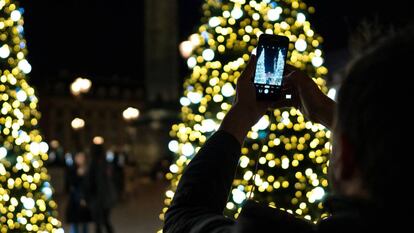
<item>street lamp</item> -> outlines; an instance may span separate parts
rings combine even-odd
[[[85,121],[83,119],[79,118],[76,118],[72,120],[71,125],[74,130],[78,130],[83,128],[85,125]]]
[[[130,153],[134,153],[134,149],[133,145],[135,141],[136,137],[136,128],[132,125],[133,121],[137,120],[139,116],[140,113],[138,109],[137,108],[129,107],[122,112],[122,115],[124,119],[126,122],[126,130],[129,137],[128,136],[127,145],[126,143],[127,148],[126,151]]]
[[[75,97],[75,101],[77,105],[76,114],[74,117],[77,117],[72,120],[71,125],[75,132],[74,136],[75,142],[77,148],[80,149],[83,143],[82,144],[81,134],[80,130],[84,128],[85,124],[85,120],[81,118],[78,118],[81,116],[82,104],[81,99],[82,101],[82,94],[84,94],[88,93],[92,86],[92,81],[86,78],[78,77],[72,82],[70,86],[70,90],[74,97]]]
[[[80,94],[84,94],[88,92],[90,89],[92,85],[92,81],[86,78],[79,77],[71,84],[70,89],[71,91],[74,96],[79,96]]]
[[[136,120],[139,116],[140,113],[138,109],[137,108],[129,107],[128,108],[124,110],[122,114],[123,114],[123,118],[127,121],[129,121]]]
[[[189,41],[183,41],[179,46],[179,50],[183,58],[189,58],[191,55],[194,49],[194,48],[193,44]]]
[[[104,142],[104,138],[100,136],[95,136],[93,139],[93,143],[96,145],[102,145]]]

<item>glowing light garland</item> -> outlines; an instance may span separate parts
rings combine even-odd
[[[27,83],[26,76],[31,70],[31,65],[25,58],[27,54],[26,42],[23,36],[23,9],[18,7],[17,2],[12,0],[0,0],[0,132],[0,232],[50,232],[59,233],[64,232],[57,217],[57,204],[52,199],[52,190],[44,163],[48,157],[47,152],[49,147],[44,141],[37,128],[40,114],[37,110],[38,102],[34,89]]]

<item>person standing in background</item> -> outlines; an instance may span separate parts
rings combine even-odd
[[[70,233],[88,233],[88,223],[92,220],[90,211],[86,203],[85,182],[88,166],[86,157],[85,153],[81,151],[75,154],[73,167],[68,167],[66,175],[66,181],[67,189],[69,193],[69,198],[68,205],[66,211],[66,219],[70,226]]]
[[[117,193],[118,200],[121,201],[123,200],[125,187],[125,166],[127,161],[126,156],[125,154],[119,151],[116,151],[113,163],[112,162],[113,172],[113,178],[115,185]]]
[[[112,167],[107,165],[105,150],[103,144],[93,144],[91,148],[91,161],[87,179],[88,185],[88,204],[90,205],[93,221],[95,225],[95,233],[101,233],[103,228],[105,228],[107,233],[113,233],[114,230],[110,220],[110,213],[115,204],[117,199],[113,175]]]

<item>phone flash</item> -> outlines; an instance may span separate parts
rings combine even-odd
[[[292,99],[292,95],[291,94],[287,94],[286,97],[286,99]]]

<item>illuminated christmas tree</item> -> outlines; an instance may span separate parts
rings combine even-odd
[[[18,7],[18,3],[12,0],[0,0],[0,107],[1,111],[0,122],[0,232],[62,232],[61,224],[57,219],[56,203],[52,200],[52,190],[44,163],[47,159],[48,146],[43,140],[37,127],[40,114],[37,109],[39,104],[34,90],[27,82],[27,74],[31,71],[31,67],[26,58],[27,52],[23,26],[23,9]]]
[[[207,0],[203,5],[203,18],[197,32],[180,45],[181,54],[187,59],[188,66],[193,73],[184,81],[184,94],[181,99],[182,123],[173,125],[169,135],[174,139],[169,143],[169,149],[176,154],[176,160],[170,167],[170,171],[165,177],[171,181],[171,186],[166,192],[165,207],[159,218],[162,219],[170,203],[183,170],[206,140],[218,127],[233,101],[237,79],[244,68],[252,51],[256,46],[261,33],[284,35],[290,38],[288,62],[305,71],[326,93],[327,89],[323,77],[328,73],[323,64],[321,45],[322,38],[314,32],[308,19],[309,14],[314,13],[314,8],[308,6],[300,0]],[[307,121],[297,109],[276,109],[264,116],[249,132],[242,149],[239,165],[225,212],[228,216],[237,218],[243,202],[251,196],[255,200],[290,212],[308,219],[317,220],[323,216],[321,200],[325,194],[325,190],[328,184],[326,176],[328,155],[330,151],[329,132],[323,126]]]

